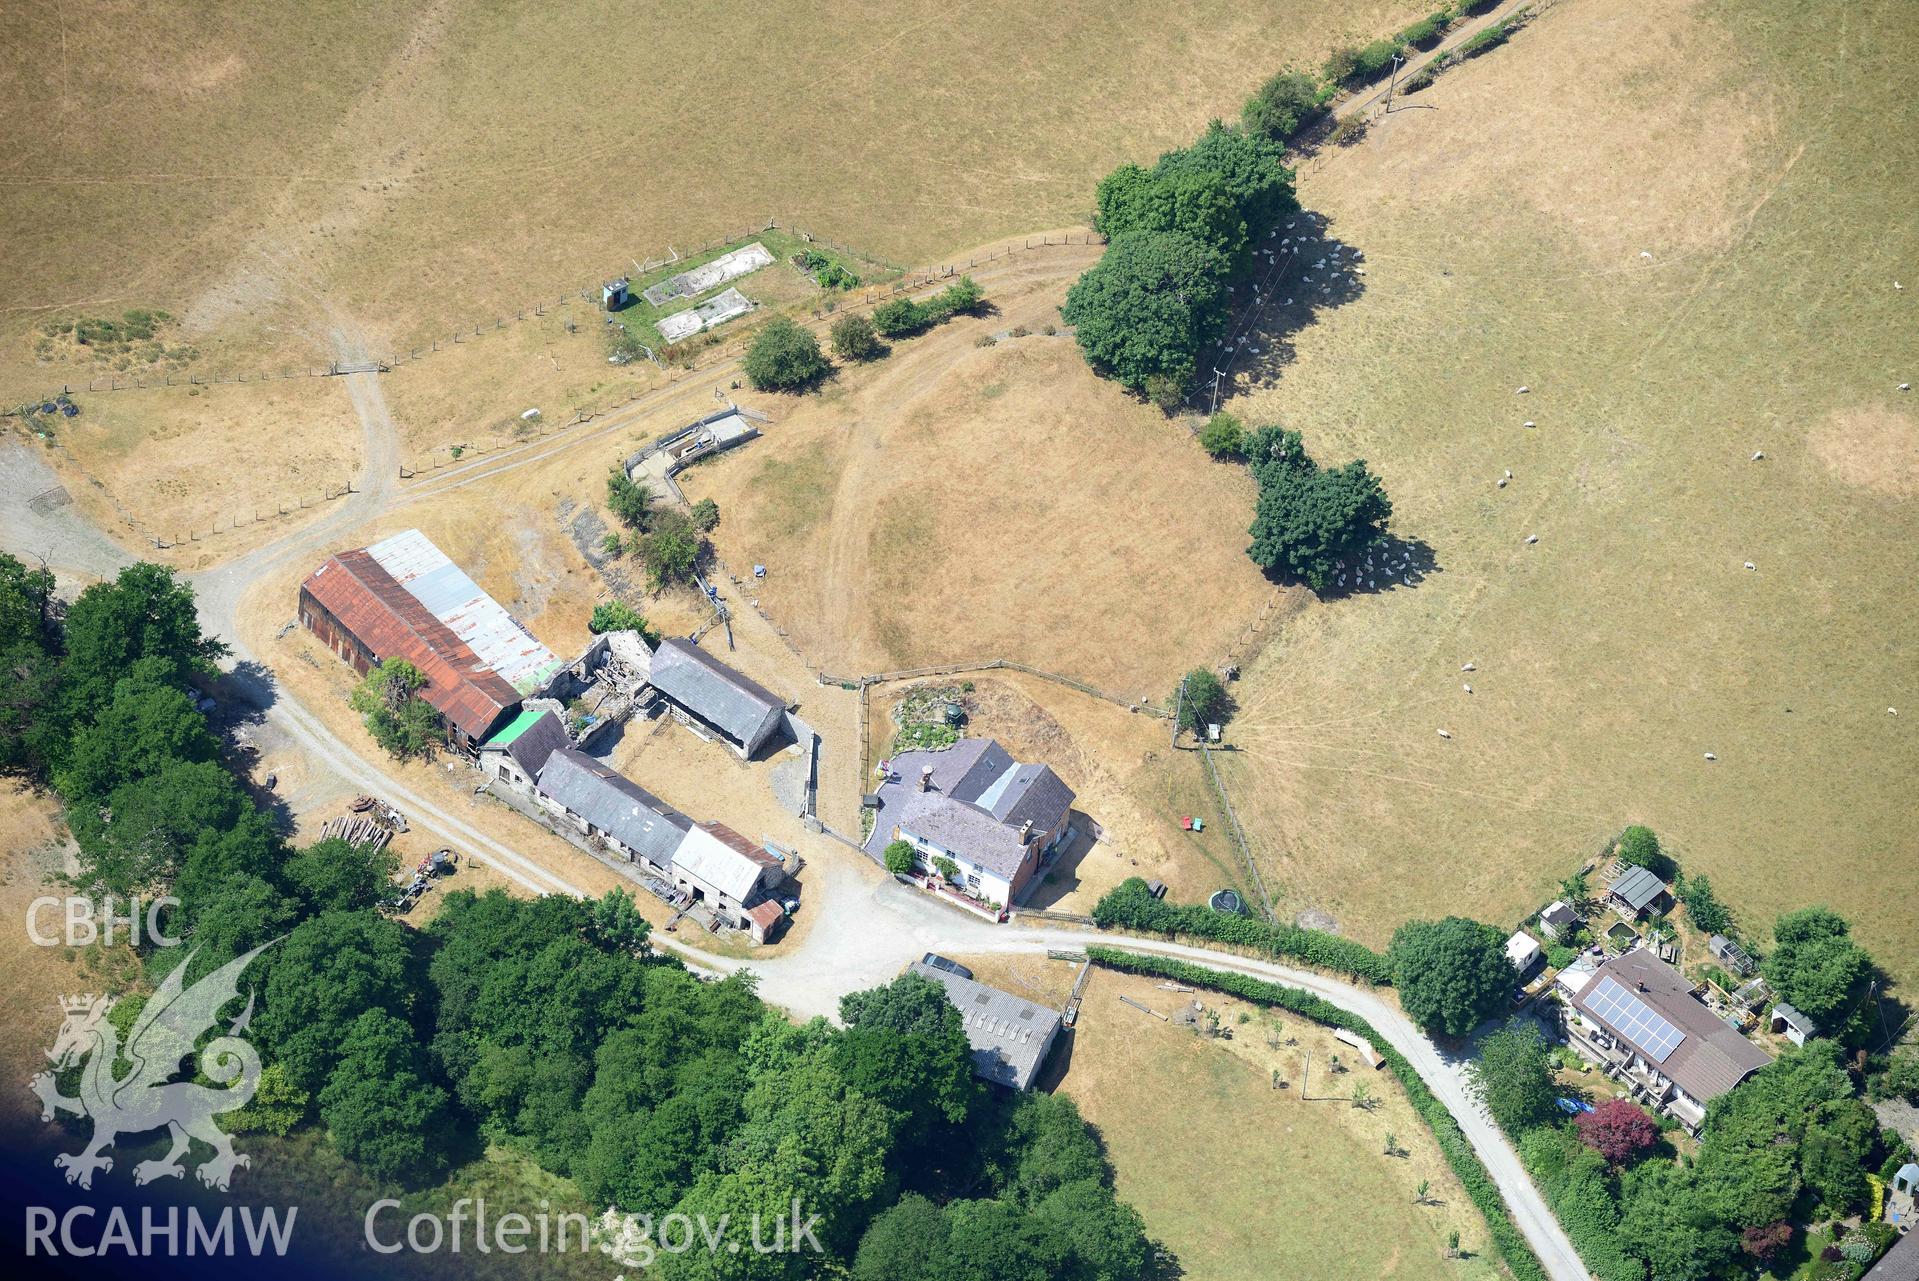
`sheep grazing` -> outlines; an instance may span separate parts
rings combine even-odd
[[[1754,562],[1748,561],[1744,561],[1744,568],[1749,571],[1756,571],[1756,566]]]
[[[1523,424],[1524,428],[1531,429],[1536,428],[1536,422],[1532,420],[1526,420]]]
[[[1888,707],[1886,710],[1889,715],[1897,716],[1896,708],[1892,707]]]
[[[1504,470],[1504,478],[1509,481],[1513,479],[1513,472],[1509,469]]]
[[[1463,691],[1469,694],[1474,693],[1473,687],[1467,683],[1462,683],[1462,687]]]
[[[1450,739],[1452,736],[1449,730],[1441,728],[1437,730],[1439,736],[1445,739]]]
[[[1516,390],[1515,394],[1523,395],[1530,393],[1530,387],[1527,385],[1521,385]]]
[[[1764,459],[1764,454],[1763,449],[1759,451],[1755,451],[1751,457],[1751,461],[1758,461]]]
[[[1642,250],[1640,253],[1640,258],[1650,260],[1653,256],[1649,251]]]
[[[1496,483],[1496,487],[1502,489],[1506,487],[1509,482],[1507,478],[1501,478]]]
[[[1706,752],[1704,755],[1704,759],[1710,762],[1718,760],[1716,756],[1713,752]]]
[[[1464,664],[1463,664],[1460,670],[1463,672],[1472,672],[1476,670],[1476,667],[1474,663],[1470,661]]]
[[[1532,534],[1527,537],[1525,541],[1528,545],[1536,544],[1539,540],[1537,534]]]
[[[1905,392],[1909,391],[1911,386],[1909,382],[1903,382],[1898,385],[1898,390]]]

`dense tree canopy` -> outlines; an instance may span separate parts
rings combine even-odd
[[[754,339],[745,358],[743,367],[752,385],[760,391],[796,391],[811,386],[828,372],[830,365],[811,331],[783,316],[774,318]]]
[[[403,925],[362,912],[335,911],[302,922],[264,958],[268,969],[264,1006],[254,1024],[295,1085],[312,1093],[319,1093],[344,1050],[348,1029],[366,1012],[380,1010],[408,1022],[415,1005],[420,977],[411,938]]]
[[[398,867],[398,857],[389,849],[380,849],[371,844],[354,845],[337,838],[325,839],[291,855],[283,865],[286,882],[299,895],[305,912],[311,916],[333,911],[369,909],[390,897]]]
[[[1429,1031],[1460,1037],[1505,1008],[1517,977],[1504,951],[1504,935],[1494,927],[1458,917],[1448,917],[1440,921],[1412,921],[1396,929],[1386,956],[1402,1003],[1408,1014]]]
[[[1763,975],[1778,995],[1815,1021],[1826,1035],[1847,1039],[1862,1029],[1845,1025],[1867,1012],[1866,988],[1875,973],[1871,957],[1851,938],[1847,921],[1826,907],[1811,907],[1779,916],[1774,929],[1774,948],[1761,965]]]
[[[440,715],[421,693],[428,680],[418,668],[404,659],[390,658],[370,670],[350,696],[351,707],[362,715],[363,722],[375,741],[394,758],[403,759],[430,756],[441,738]]]
[[[1299,433],[1270,426],[1255,433],[1246,449],[1258,492],[1248,554],[1258,565],[1285,580],[1303,581],[1319,592],[1333,586],[1338,572],[1383,535],[1390,521],[1393,505],[1362,459],[1333,470],[1323,470],[1305,453]]]
[[[447,1094],[432,1078],[431,1069],[411,1025],[383,1009],[375,1008],[363,1012],[345,1029],[336,1064],[319,1096],[320,1115],[339,1150],[378,1179],[394,1181],[428,1180],[442,1172],[446,1166]]]
[[[1468,1067],[1469,1084],[1500,1126],[1513,1135],[1553,1119],[1557,1115],[1555,1101],[1558,1093],[1553,1080],[1549,1046],[1536,1020],[1514,1020],[1479,1043],[1477,1058]]]
[[[115,688],[141,658],[154,660],[161,666],[147,669],[146,679],[165,681],[183,689],[192,677],[214,675],[214,661],[226,653],[225,646],[201,633],[192,587],[180,582],[172,569],[142,562],[125,568],[112,582],[91,585],[80,593],[66,614],[62,679],[67,715],[76,719],[90,717],[111,700]]]
[[[1144,390],[1150,378],[1163,378],[1183,388],[1195,378],[1199,351],[1223,334],[1227,317],[1224,259],[1215,248],[1177,231],[1143,231],[1115,238],[1099,262],[1070,287],[1062,314],[1095,367],[1133,390]]]

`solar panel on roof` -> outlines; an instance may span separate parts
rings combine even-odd
[[[1600,982],[1586,999],[1588,1007],[1655,1062],[1663,1063],[1684,1040],[1685,1034],[1609,975]]]

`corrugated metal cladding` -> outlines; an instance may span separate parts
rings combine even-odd
[[[459,732],[474,740],[484,737],[520,699],[515,689],[480,662],[476,654],[389,575],[364,549],[354,549],[328,559],[302,585],[307,597],[376,662],[398,657],[407,659],[429,679],[424,695]],[[308,627],[333,629],[321,618],[309,618]]]
[[[562,666],[561,660],[524,630],[516,620],[418,530],[413,528],[370,546],[365,550],[387,573],[468,646],[476,656],[522,695],[534,693]]]

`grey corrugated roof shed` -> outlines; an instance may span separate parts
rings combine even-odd
[[[1610,894],[1625,903],[1635,911],[1643,910],[1661,895],[1669,892],[1669,886],[1644,867],[1632,867],[1613,882],[1609,890]]]
[[[1643,1047],[1587,1004],[1603,978],[1613,977],[1631,996],[1644,1003],[1685,1035],[1658,1068],[1693,1099],[1705,1104],[1730,1090],[1749,1075],[1772,1062],[1772,1057],[1720,1020],[1692,994],[1691,984],[1676,970],[1645,949],[1636,949],[1607,960],[1596,970],[1595,979],[1572,998],[1582,1016],[1593,1020],[1638,1050]]]
[[[669,868],[687,832],[694,826],[691,820],[625,777],[578,749],[569,747],[551,754],[538,777],[537,790],[573,814],[578,815],[657,865]]]
[[[1058,1012],[966,978],[916,962],[910,966],[911,971],[941,984],[962,1016],[977,1075],[989,1081],[1019,1089],[1030,1088],[1062,1023]]]
[[[652,656],[650,683],[662,693],[742,743],[755,746],[767,736],[785,712],[785,702],[755,682],[685,639],[664,638]]]

